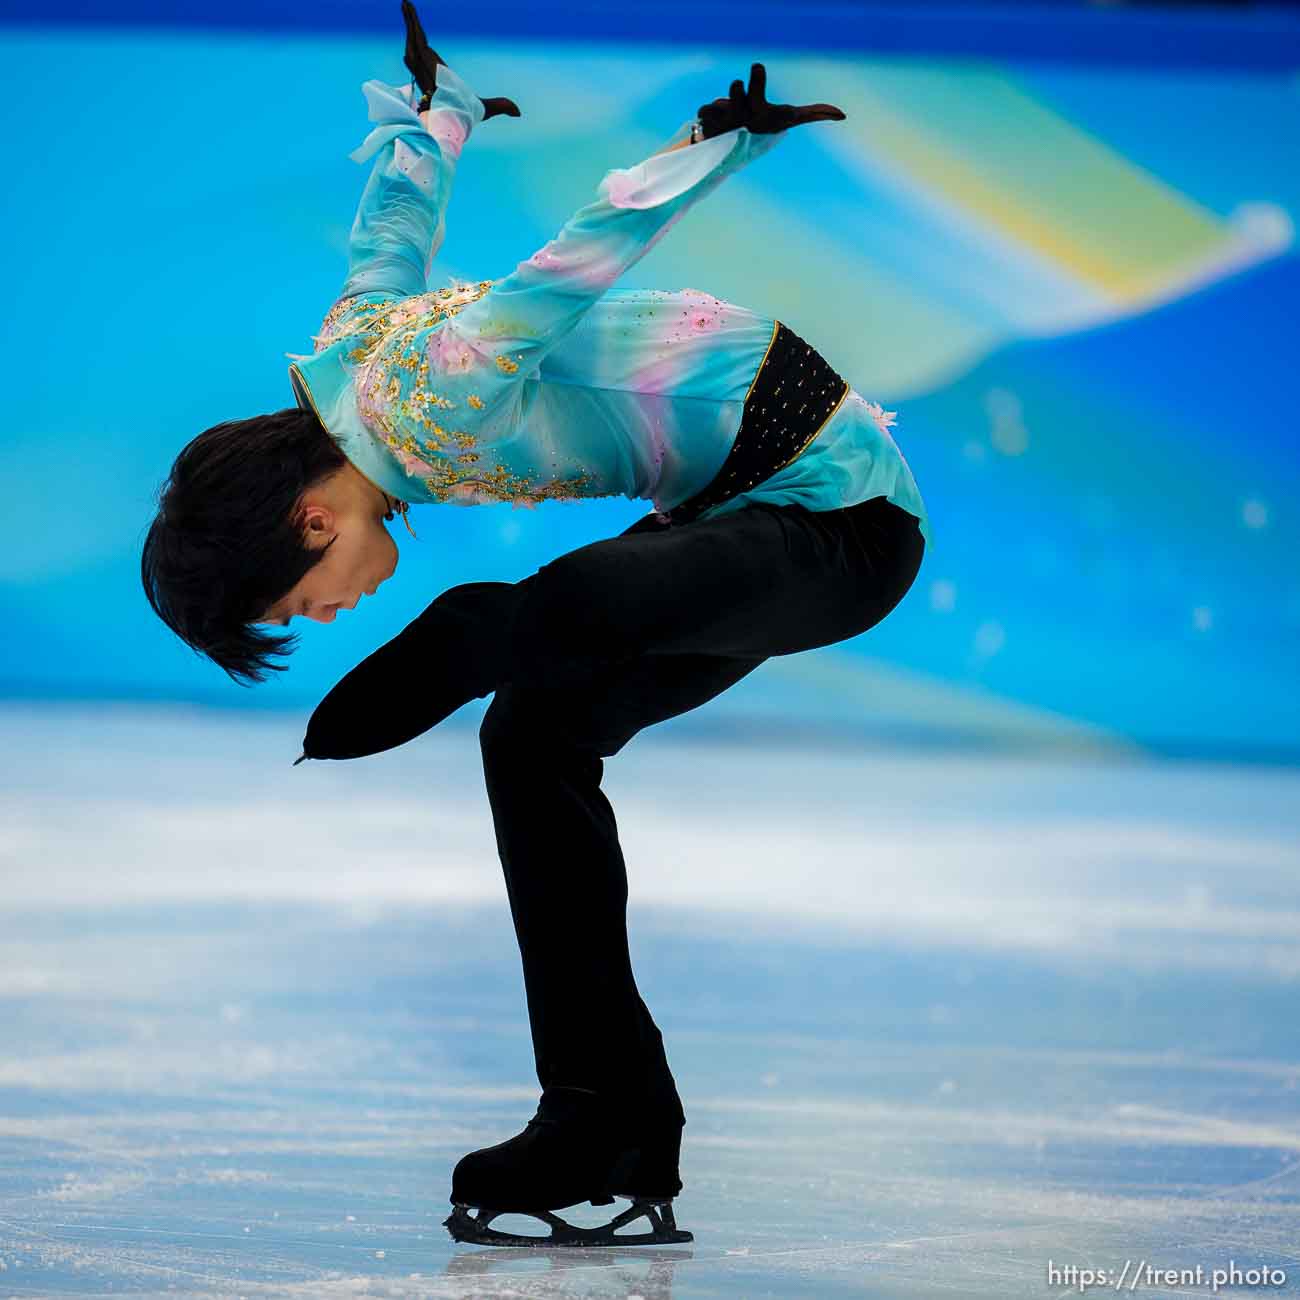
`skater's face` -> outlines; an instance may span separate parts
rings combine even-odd
[[[258,622],[284,626],[294,617],[302,616],[323,623],[332,623],[340,609],[352,610],[363,595],[370,595],[395,572],[399,553],[384,521],[389,498],[349,463],[303,495],[305,542],[310,550],[325,550],[324,558],[314,565],[291,590],[271,605]]]

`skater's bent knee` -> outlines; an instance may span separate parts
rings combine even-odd
[[[517,752],[534,740],[541,741],[553,732],[553,715],[549,712],[551,703],[546,692],[513,683],[504,683],[497,690],[480,723],[479,732],[480,747],[485,755],[506,752]]]
[[[478,730],[480,746],[485,753],[496,749],[519,733],[519,711],[514,702],[515,688],[508,684],[502,684],[496,691],[490,704],[483,716]]]

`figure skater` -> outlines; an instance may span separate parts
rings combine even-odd
[[[553,239],[502,279],[427,287],[461,150],[483,120],[520,111],[508,98],[480,100],[428,45],[413,7],[403,4],[412,85],[364,84],[373,129],[353,159],[376,159],[351,231],[349,274],[314,343],[288,370],[298,407],[216,426],[200,434],[175,458],[142,552],[142,580],[151,606],[177,635],[243,685],[262,681],[295,640],[259,629],[301,616],[328,623],[392,575],[398,552],[384,524],[415,503],[473,504],[625,496],[656,507],[622,533],[558,556],[518,583],[472,582],[443,591],[403,632],[347,674],[314,711],[299,759],[360,758],[414,739],[470,700],[495,694],[479,728],[486,787],[522,962],[541,1102],[521,1134],[459,1160],[452,1175],[450,1230],[456,1239],[509,1244],[619,1244],[691,1240],[673,1221],[684,1113],[658,1030],[632,977],[626,929],[627,878],[613,810],[600,789],[604,762],[641,729],[703,705],[768,659],[848,640],[881,622],[912,586],[930,533],[922,498],[881,408],[858,393],[785,324],[699,291],[618,290],[614,284],[692,205],[798,125],[844,118],[835,106],[768,104],[762,63],[680,128],[667,148],[628,170],[615,169]],[[603,1228],[574,1228],[553,1211],[620,1196],[633,1203]],[[533,1214],[551,1229],[547,1238],[501,1233],[490,1222],[503,1212]],[[618,1231],[644,1217],[648,1232]]]

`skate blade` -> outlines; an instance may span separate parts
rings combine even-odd
[[[638,1200],[605,1225],[589,1228],[572,1225],[548,1211],[507,1211],[473,1207],[454,1203],[452,1213],[444,1222],[452,1238],[459,1242],[496,1246],[547,1247],[567,1246],[578,1247],[677,1244],[694,1241],[693,1234],[677,1228],[670,1202]],[[525,1214],[550,1227],[550,1236],[508,1233],[490,1227],[492,1220],[506,1213]],[[618,1229],[642,1216],[650,1222],[651,1231],[637,1233],[619,1233]]]

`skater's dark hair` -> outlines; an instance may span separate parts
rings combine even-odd
[[[142,547],[141,573],[145,594],[153,610],[190,648],[216,662],[237,684],[250,685],[266,680],[267,671],[283,671],[286,665],[272,662],[272,656],[288,656],[298,638],[261,631],[253,624],[323,558],[327,548],[312,550],[305,546],[301,525],[303,492],[346,464],[346,457],[312,411],[295,408],[219,424],[198,435],[179,453],[158,495],[159,509]]]

